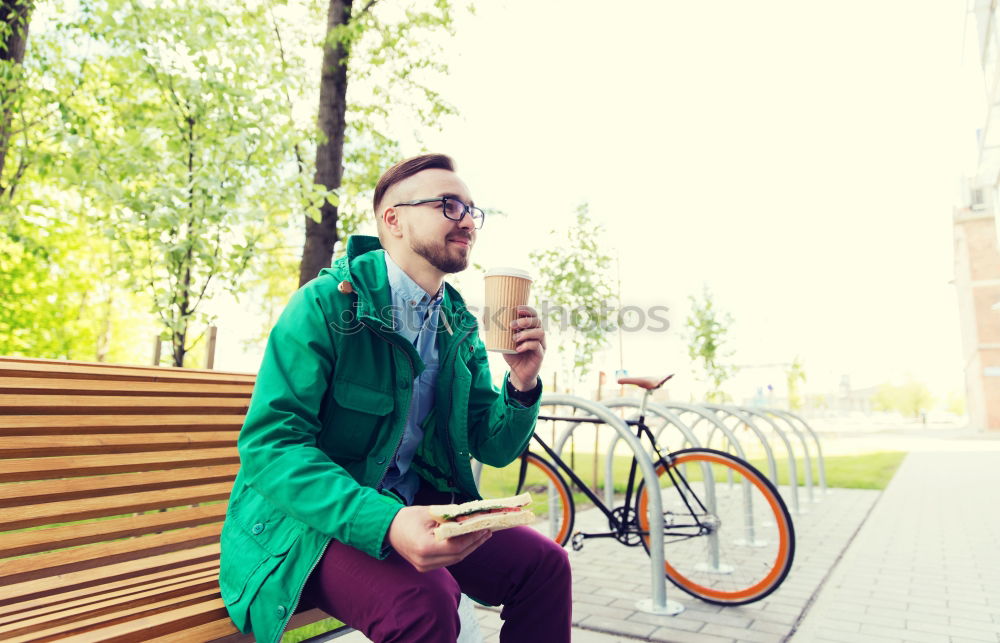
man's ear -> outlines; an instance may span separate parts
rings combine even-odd
[[[388,207],[383,212],[381,220],[384,229],[389,236],[396,238],[402,238],[401,222],[398,217],[398,211],[393,207]]]

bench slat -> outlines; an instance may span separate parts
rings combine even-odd
[[[147,491],[214,482],[233,481],[239,469],[238,464],[148,472],[24,482],[5,485],[0,485],[0,508],[119,494],[125,491]]]
[[[78,475],[95,475],[206,466],[226,464],[239,464],[238,453],[235,446],[227,448],[199,449],[179,451],[81,456],[66,456],[47,458],[32,458],[6,461],[0,472],[0,482],[19,482],[64,477],[69,470]]]
[[[137,396],[42,395],[8,394],[3,392],[0,396],[0,413],[23,414],[51,414],[63,411],[67,413],[78,413],[90,411],[107,413],[118,410],[134,414],[139,408],[145,413],[157,414],[172,413],[181,408],[188,413],[222,413],[231,414],[238,411],[245,414],[250,399],[242,397],[236,398],[172,397]]]
[[[185,596],[169,598],[145,605],[135,606],[109,614],[60,625],[36,632],[12,638],[10,643],[19,643],[31,641],[61,641],[87,642],[102,641],[109,642],[146,640],[146,636],[160,636],[210,621],[220,608],[225,609],[221,598],[211,599],[219,594],[217,587],[213,590],[202,590]]]
[[[101,578],[95,578],[92,570],[86,570],[63,573],[57,576],[49,576],[26,581],[0,583],[0,606],[10,603],[22,601],[26,598],[38,598],[57,593],[101,585],[116,581],[134,578],[203,562],[212,561],[218,566],[219,550],[219,543],[215,542],[211,544],[155,556],[104,566],[101,570]]]
[[[60,547],[75,547],[120,538],[134,537],[171,529],[176,529],[223,521],[228,503],[223,502],[208,505],[100,521],[12,533],[5,533],[0,541],[0,558],[51,551],[57,542]]]
[[[217,575],[209,573],[185,579],[177,579],[151,587],[142,591],[124,590],[107,594],[99,600],[89,598],[73,600],[0,619],[0,628],[3,628],[4,636],[26,634],[46,629],[55,624],[63,626],[92,617],[102,616],[120,612],[123,605],[138,606],[187,595],[193,592],[211,590],[218,591]]]
[[[3,582],[12,584],[79,571],[88,571],[94,579],[104,579],[104,568],[118,563],[139,560],[163,554],[218,542],[222,526],[220,522],[170,532],[91,545],[83,547],[0,561],[0,578]]]
[[[185,449],[223,447],[236,444],[238,431],[231,432],[209,432],[142,434],[98,434],[86,435],[40,436],[30,440],[23,436],[11,437],[0,437],[0,458],[22,458],[49,457],[71,455],[91,455]]]
[[[13,393],[60,394],[104,394],[122,392],[131,395],[146,393],[158,395],[172,395],[187,394],[201,397],[240,396],[249,397],[253,387],[252,383],[240,384],[219,383],[206,381],[196,382],[159,382],[97,379],[78,379],[47,377],[17,377],[7,376],[0,370],[0,389]]]
[[[216,558],[193,564],[147,574],[143,576],[109,582],[37,597],[30,593],[20,601],[0,605],[0,617],[11,617],[16,620],[19,614],[38,609],[57,608],[66,601],[79,600],[97,601],[106,595],[112,595],[118,592],[138,592],[149,588],[171,583],[189,577],[210,576],[218,578],[219,562]]]
[[[6,529],[11,530],[111,516],[190,505],[228,498],[232,487],[231,483],[226,482],[133,493],[122,493],[118,495],[79,499],[5,508],[0,511],[0,524]]]
[[[63,377],[69,375],[82,378],[86,377],[103,379],[114,378],[127,378],[162,381],[191,381],[251,383],[256,379],[254,374],[197,369],[149,366],[131,366],[103,363],[71,362],[30,358],[0,357],[0,372],[12,375]]]
[[[85,415],[52,415],[48,414],[28,415],[0,415],[0,435],[58,435],[62,434],[75,435],[88,432],[95,433],[137,433],[146,434],[176,430],[181,427],[186,431],[215,430],[226,428],[237,430],[241,428],[245,415],[240,413],[232,414],[206,415],[175,414],[151,416],[130,414],[112,415],[91,414]]]

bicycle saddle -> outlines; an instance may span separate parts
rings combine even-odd
[[[661,387],[666,382],[672,378],[675,374],[670,374],[662,378],[656,377],[626,377],[617,379],[620,385],[626,385],[630,384],[638,386],[646,390],[655,390]]]

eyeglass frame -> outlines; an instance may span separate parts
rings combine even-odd
[[[442,215],[447,219],[452,221],[461,222],[466,215],[470,216],[476,230],[481,230],[485,221],[485,213],[482,209],[475,206],[470,206],[460,199],[456,197],[448,196],[441,196],[433,198],[422,199],[396,204],[392,207],[409,206],[417,206],[432,203],[440,202],[442,205]],[[456,219],[447,214],[447,203],[449,200],[461,204],[463,208],[461,215]],[[474,213],[478,211],[479,215],[478,221]]]

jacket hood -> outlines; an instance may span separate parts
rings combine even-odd
[[[357,318],[366,317],[382,325],[387,330],[392,329],[392,298],[385,265],[385,251],[377,237],[365,235],[353,235],[348,238],[346,255],[335,260],[332,266],[321,271],[320,276],[329,275],[340,281],[348,280],[357,296]],[[474,330],[478,329],[478,322],[473,314],[467,309],[464,299],[454,287],[445,282],[441,308],[447,323],[454,332]]]

